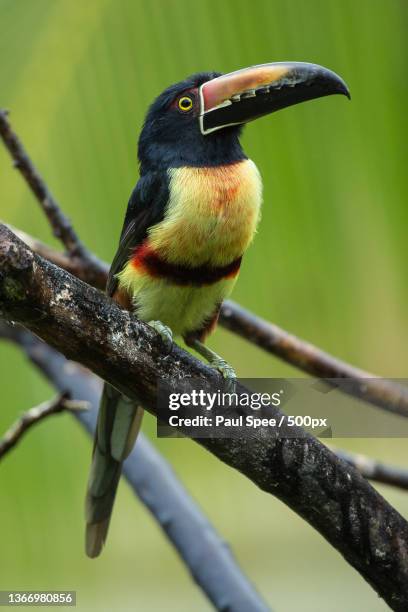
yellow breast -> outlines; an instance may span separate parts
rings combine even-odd
[[[148,234],[149,245],[162,257],[172,263],[182,263],[194,266],[206,263],[221,266],[226,264],[242,255],[253,238],[259,220],[262,195],[262,185],[259,173],[254,163],[248,159],[236,163],[219,167],[199,168],[183,167],[169,170],[169,201],[164,220],[151,228]]]

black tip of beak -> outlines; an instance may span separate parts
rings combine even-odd
[[[338,78],[340,82],[339,85],[339,93],[345,95],[350,101],[351,99],[351,95],[348,87],[344,81],[339,77]]]
[[[325,70],[328,74],[324,76],[324,72],[322,77],[327,79],[327,83],[333,85],[333,89],[330,93],[335,93],[346,96],[351,101],[351,95],[348,87],[342,78],[335,73],[329,70]]]
[[[350,91],[344,80],[334,72],[326,68],[312,64],[295,63],[291,77],[298,80],[297,81],[300,92],[303,88],[308,88],[316,93],[311,97],[322,97],[328,95],[338,94],[346,96],[351,101]]]

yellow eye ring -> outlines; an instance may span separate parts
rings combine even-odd
[[[193,105],[193,99],[188,96],[182,96],[178,101],[178,107],[181,111],[186,112],[190,111],[192,109]]]

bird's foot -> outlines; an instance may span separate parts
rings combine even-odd
[[[225,380],[225,387],[226,391],[231,393],[235,392],[236,384],[236,375],[235,371],[229,363],[227,362],[216,353],[204,345],[203,343],[196,339],[194,339],[188,343],[194,350],[207,360],[210,366],[219,371]]]
[[[234,393],[236,386],[236,375],[235,371],[230,364],[220,357],[221,356],[216,355],[209,363],[210,366],[218,370],[224,378],[225,382],[226,391],[230,393]]]
[[[152,320],[147,324],[151,327],[159,334],[166,349],[169,354],[172,348],[173,340],[173,334],[171,329],[160,321],[156,320]]]

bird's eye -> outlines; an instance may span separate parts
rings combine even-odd
[[[182,96],[178,101],[178,107],[181,111],[186,112],[190,111],[192,109],[193,105],[193,101],[191,97],[187,96]]]

